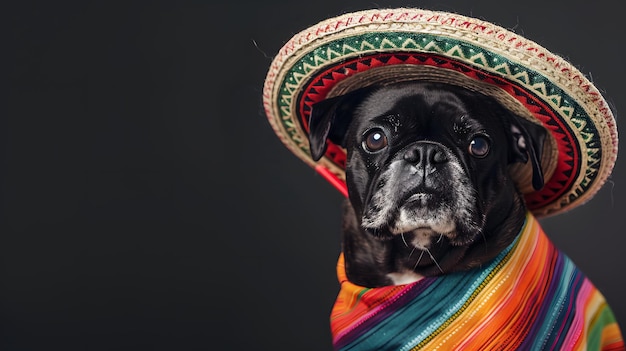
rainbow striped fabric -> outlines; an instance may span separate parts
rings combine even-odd
[[[341,288],[331,314],[331,328],[335,349],[340,350],[625,350],[621,332],[613,314],[602,295],[568,258],[556,249],[533,216],[528,212],[525,225],[515,241],[488,265],[470,271],[423,279],[412,284],[374,288],[365,288],[350,283],[346,277],[341,255],[337,267]]]

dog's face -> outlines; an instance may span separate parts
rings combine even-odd
[[[349,238],[344,238],[344,251],[348,266],[352,266],[354,272],[372,270],[378,264],[387,278],[407,270],[423,275],[438,274],[472,266],[497,254],[517,233],[525,212],[521,198],[508,173],[510,163],[531,161],[534,165],[534,185],[540,187],[543,182],[538,161],[545,134],[542,128],[511,114],[492,98],[459,87],[443,84],[411,82],[361,90],[314,105],[310,121],[310,140],[313,158],[319,159],[325,151],[327,139],[343,146],[347,151],[346,179],[348,188],[352,226],[347,226]],[[471,256],[476,243],[490,240],[491,253]],[[428,255],[415,263],[406,256],[418,257],[415,250]],[[504,226],[506,238],[498,236]],[[360,264],[368,267],[356,268]]]

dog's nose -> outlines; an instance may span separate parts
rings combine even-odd
[[[417,165],[424,162],[424,165],[432,165],[444,163],[448,161],[448,158],[445,152],[439,145],[431,143],[417,143],[408,148],[404,153],[403,157],[406,162]]]

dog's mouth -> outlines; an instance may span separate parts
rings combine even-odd
[[[428,204],[432,202],[434,195],[432,192],[420,192],[413,194],[409,194],[407,198],[401,202],[406,206],[428,206]]]
[[[396,197],[399,201],[390,201],[397,205],[389,209],[383,218],[381,214],[385,211],[379,211],[372,205],[362,218],[362,225],[365,230],[374,236],[382,240],[389,240],[401,236],[407,244],[421,250],[431,250],[432,254],[436,256],[435,251],[444,251],[451,247],[460,247],[469,245],[481,234],[481,227],[475,219],[476,214],[469,201],[459,202],[455,197],[455,189],[448,189],[420,188]]]
[[[393,234],[399,234],[425,228],[428,228],[436,233],[445,235],[454,231],[456,227],[453,214],[455,209],[448,205],[450,201],[445,194],[441,192],[427,191],[406,195],[404,200],[399,202],[401,204],[398,208],[392,215],[390,219],[391,228]]]
[[[411,193],[404,195],[398,203],[397,210],[398,212],[409,211],[420,215],[429,213],[449,211],[450,212],[454,211],[453,205],[450,205],[454,202],[450,191],[440,190],[419,190],[421,191]]]

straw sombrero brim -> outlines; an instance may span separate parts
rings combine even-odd
[[[307,122],[311,107],[314,103],[364,86],[413,79],[454,83],[496,97],[503,105],[524,117],[541,125],[549,131],[542,158],[545,180],[545,186],[538,192],[531,187],[530,165],[516,165],[511,172],[519,188],[524,194],[527,206],[537,216],[555,215],[583,204],[596,194],[612,172],[617,156],[618,135],[614,117],[608,105],[596,87],[579,71],[565,60],[517,34],[488,22],[452,13],[406,8],[369,10],[346,14],[319,23],[297,34],[286,43],[275,57],[266,77],[263,93],[264,107],[271,126],[282,141],[295,155],[316,169],[345,194],[345,150],[329,142],[325,156],[318,162],[313,161],[309,150]]]

